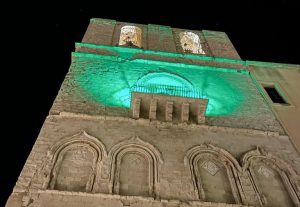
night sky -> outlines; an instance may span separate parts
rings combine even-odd
[[[0,207],[4,205],[28,156],[45,118],[53,102],[70,64],[71,56],[75,42],[80,42],[89,23],[89,19],[95,17],[113,19],[120,21],[146,24],[150,23],[182,28],[200,30],[213,30],[226,32],[243,60],[251,60],[300,64],[300,34],[299,29],[300,23],[300,6],[288,1],[272,1],[272,4],[264,3],[248,3],[230,4],[224,0],[222,4],[215,2],[208,4],[199,0],[197,4],[176,5],[175,1],[168,6],[159,4],[151,1],[135,3],[131,1],[124,1],[124,5],[116,3],[102,5],[98,4],[74,5],[75,0],[70,6],[63,6],[59,4],[28,5],[19,5],[18,11],[7,16],[6,29],[1,31],[9,38],[2,39],[3,44],[8,44],[8,48],[5,52],[7,57],[3,61],[8,63],[8,66],[1,66],[2,102],[5,106],[2,110],[6,121],[2,126],[1,146],[2,156],[0,183]],[[140,10],[133,8],[132,4],[140,6]]]

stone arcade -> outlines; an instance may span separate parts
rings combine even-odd
[[[222,32],[185,30],[158,25],[143,25],[104,19],[92,19],[81,43],[76,43],[76,50],[72,55],[72,62],[68,73],[41,130],[10,197],[7,202],[6,207],[124,207],[188,207],[279,206],[300,206],[300,158],[299,154],[300,140],[299,117],[300,97],[298,93],[300,76],[300,65],[294,65],[241,60],[226,34]],[[279,104],[267,93],[270,88],[281,96],[282,100]]]

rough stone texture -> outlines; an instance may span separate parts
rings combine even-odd
[[[62,170],[66,160],[71,169],[70,162],[75,159],[82,159],[85,150],[85,146],[89,146],[89,151],[95,151],[95,146],[92,142],[96,143],[103,152],[94,153],[94,158],[99,166],[92,167],[94,185],[85,179],[80,180],[87,185],[85,192],[103,193],[116,192],[117,182],[111,180],[114,175],[111,171],[119,165],[120,193],[130,195],[135,194],[145,195],[145,181],[139,179],[146,175],[154,185],[150,185],[149,195],[161,199],[186,201],[190,200],[205,199],[209,201],[222,201],[221,197],[217,199],[210,194],[203,198],[192,181],[190,167],[188,163],[189,157],[197,156],[202,149],[206,160],[213,162],[218,166],[220,172],[214,174],[222,176],[217,179],[224,180],[224,189],[232,188],[227,184],[233,180],[226,180],[225,171],[219,174],[227,164],[220,164],[224,161],[218,161],[213,156],[209,151],[221,152],[220,149],[226,149],[230,155],[233,163],[238,166],[232,168],[232,173],[246,180],[234,189],[239,197],[235,201],[244,203],[255,204],[257,197],[253,188],[249,191],[253,183],[247,188],[247,182],[248,176],[239,168],[248,166],[235,160],[241,160],[243,154],[254,149],[255,152],[255,146],[261,146],[267,151],[287,162],[298,171],[300,170],[300,158],[286,136],[269,135],[260,131],[183,124],[181,125],[165,124],[157,122],[119,118],[98,117],[67,114],[56,116],[49,116],[45,122],[43,127],[22,172],[14,190],[15,193],[36,189],[45,190],[51,188],[52,179],[60,180],[52,175],[57,166]],[[63,183],[67,182],[71,185],[83,186],[73,181],[79,176],[74,177],[74,171],[64,173],[65,179]],[[141,165],[137,171],[126,168],[140,162],[154,167],[147,173]],[[79,168],[77,174],[89,169],[87,163],[80,165],[81,161],[72,166]],[[128,156],[135,152],[140,160],[128,163]],[[131,179],[131,185],[140,184],[140,188],[130,191],[123,190],[133,188],[125,183]],[[39,197],[39,202],[46,202],[47,194]],[[201,171],[200,177],[206,178],[215,172],[208,174]],[[232,204],[234,197],[230,198],[225,195],[225,200]],[[200,147],[205,143],[211,143],[218,148],[208,146]],[[65,157],[59,165],[56,156]],[[126,177],[125,171],[132,171],[132,177]],[[61,186],[59,190],[69,190],[70,186],[66,184],[65,189]],[[154,154],[149,157],[142,148]],[[281,191],[275,189],[265,196]],[[75,151],[79,143],[83,150]],[[221,190],[218,182],[214,189]],[[197,166],[201,168],[202,163],[198,162]],[[255,198],[250,197],[252,191]],[[73,153],[72,159],[67,158]],[[199,146],[200,150],[192,148]],[[120,149],[127,149],[127,153]],[[82,188],[75,190],[82,192]],[[249,188],[248,192],[242,189]],[[205,184],[203,190],[207,191]],[[84,155],[89,157],[89,152]],[[283,169],[283,173],[289,169]],[[57,195],[61,191],[55,191]],[[278,182],[282,182],[279,178]],[[210,190],[209,192],[217,192]]]
[[[195,56],[186,55],[179,58],[169,53],[157,53],[154,58],[149,51],[142,50],[152,47],[156,50],[179,52],[176,38],[172,40],[177,31],[168,27],[130,24],[141,28],[143,32],[143,49],[126,50],[109,46],[117,44],[121,26],[129,24],[105,19],[92,19],[83,41],[95,44],[101,44],[102,49],[88,46],[76,48],[87,56],[79,57],[77,53],[73,54],[72,64],[48,117],[47,117],[10,197],[7,202],[6,207],[96,207],[100,206],[115,207],[191,207],[300,206],[300,156],[290,139],[289,135],[297,136],[297,126],[293,125],[297,113],[290,119],[283,109],[276,108],[279,119],[272,112],[272,105],[253,76],[253,71],[259,81],[272,80],[274,75],[286,91],[292,91],[289,103],[298,106],[299,102],[296,88],[286,80],[295,74],[294,67],[280,64],[264,64],[255,62],[213,59],[192,60]],[[168,67],[178,61],[177,68],[172,66],[172,73],[178,73],[190,82],[197,81],[198,75],[206,68],[198,68],[194,76],[188,76],[195,66],[181,63],[215,66],[213,73],[219,81],[226,80],[245,93],[246,101],[228,116],[203,116],[207,101],[195,110],[190,98],[148,94],[138,98],[132,97],[132,108],[112,107],[105,106],[106,98],[101,105],[88,90],[98,92],[99,88],[93,83],[93,79],[112,88],[116,88],[123,83],[125,76],[128,83],[137,81],[141,76],[151,71],[161,71],[157,67]],[[239,58],[228,39],[223,33],[207,31],[200,38],[208,45],[203,47],[207,54],[235,59]],[[201,124],[188,121],[195,111],[199,114],[198,120]],[[143,99],[150,98],[147,103],[147,116],[144,116]],[[273,67],[284,67],[288,70],[283,73]],[[140,64],[125,66],[130,61],[136,61]],[[278,120],[288,129],[286,134]],[[126,74],[128,70],[137,72],[130,75]],[[107,92],[101,89],[99,97]],[[149,43],[148,29],[152,32]],[[266,66],[273,69],[264,71]],[[160,106],[163,98],[165,104]],[[164,119],[158,117],[163,113]],[[180,122],[173,121],[177,117]],[[249,76],[245,69],[251,72]],[[126,54],[119,55],[120,51]],[[85,76],[87,70],[89,75]]]
[[[184,53],[181,46],[179,38],[179,33],[185,31],[191,31],[199,36],[201,41],[201,45],[204,51],[206,56],[222,57],[236,59],[241,59],[227,36],[224,32],[219,32],[203,30],[203,34],[201,31],[183,30],[185,29],[172,28],[168,26],[150,24],[146,26],[138,24],[122,22],[117,22],[114,20],[102,19],[98,19],[94,18],[96,19],[91,19],[90,23],[82,41],[82,42],[87,43],[110,45],[118,45],[120,35],[120,31],[123,26],[130,25],[139,27],[142,31],[142,48],[157,51],[173,52]]]
[[[246,207],[246,205],[230,204],[217,204],[209,202],[189,201],[167,200],[158,201],[150,198],[146,198],[129,196],[108,195],[104,194],[90,194],[71,192],[61,192],[51,191],[42,191],[32,194],[40,199],[36,200],[32,200],[29,205],[32,207],[42,206],[45,207],[59,207],[64,206],[81,207],[85,206],[94,207],[122,207],[126,206],[139,207],[143,206],[144,207]],[[10,200],[16,200],[16,198],[22,196],[18,193],[14,193]]]
[[[176,53],[160,52],[160,54],[154,51],[148,51],[148,53],[142,53],[136,52],[140,50],[134,48],[130,48],[126,47],[134,53],[133,59],[144,59],[170,62],[179,63],[210,66],[217,67],[222,67],[236,69],[236,70],[247,69],[246,63],[244,61],[238,60],[219,58],[210,57],[209,52],[206,52],[208,56],[198,55],[187,53]],[[94,54],[99,54],[116,56],[119,54],[107,48],[100,48],[102,46],[98,45],[88,44],[89,45],[77,43],[76,46],[76,51],[79,52]],[[92,48],[91,46],[97,47],[98,46],[99,48]],[[201,43],[204,44],[204,48],[206,43]],[[117,48],[119,47],[114,47]]]
[[[131,101],[132,105],[131,109],[132,117],[135,119],[141,118],[153,120],[166,121],[176,123],[184,122],[188,123],[192,123],[205,124],[205,111],[207,104],[207,99],[202,99],[188,98],[176,96],[170,96],[166,95],[156,94],[141,93],[133,92],[132,94]]]
[[[112,20],[104,20],[98,19],[94,19],[90,21],[92,22],[91,23],[87,29],[86,33],[84,36],[82,41],[88,43],[108,45],[111,45],[112,43],[112,39],[115,27],[116,21]]]
[[[172,52],[176,52],[175,43],[173,37],[172,30],[170,27],[158,25],[149,24],[148,27],[148,35],[147,33],[148,39],[147,38],[148,44],[148,49],[150,50],[161,51]]]
[[[203,34],[211,51],[213,56],[217,57],[221,57],[235,59],[240,59],[240,58],[237,52],[226,34],[227,33],[212,31],[205,30],[204,29]]]
[[[172,73],[178,73],[182,78],[193,80],[189,78],[190,71],[180,70],[185,67],[179,65],[177,71],[172,67],[165,66],[162,71],[155,63],[135,64],[134,67],[128,65],[135,60],[103,60],[74,57],[70,70],[67,75],[57,98],[51,110],[50,114],[57,114],[62,111],[95,115],[130,116],[129,109],[116,107],[109,107],[96,102],[94,97],[89,97],[86,91],[82,91],[82,87],[90,88],[95,87],[91,85],[92,78],[78,79],[79,76],[84,77],[86,72],[90,73],[101,81],[114,80],[106,83],[114,87],[122,87],[122,84],[134,83],[144,75],[151,72],[157,72],[164,71]],[[207,124],[212,125],[224,126],[255,129],[277,132],[281,134],[285,133],[269,107],[259,92],[251,77],[247,74],[220,72],[216,70],[217,77],[233,83],[236,90],[244,91],[245,99],[246,99],[242,105],[235,109],[234,113],[224,116],[211,116],[206,117]],[[130,66],[130,71],[134,71],[134,75],[131,75],[128,70]],[[197,82],[196,76],[194,76],[194,81]]]

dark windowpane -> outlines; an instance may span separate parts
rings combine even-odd
[[[276,103],[278,103],[287,104],[287,103],[278,92],[275,87],[269,86],[268,87],[264,87],[264,88],[273,102]]]

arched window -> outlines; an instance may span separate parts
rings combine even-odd
[[[240,168],[238,162],[229,153],[222,149],[216,147],[210,144],[204,144],[191,148],[187,153],[185,159],[185,163],[188,163],[190,167],[193,183],[200,200],[209,202],[226,203],[234,204],[235,203],[241,203],[241,196],[238,189],[238,184],[235,178],[237,175],[237,173]]]
[[[97,139],[87,134],[87,133],[83,131],[73,136],[65,139],[64,139],[54,145],[49,153],[50,158],[46,165],[45,169],[51,169],[51,172],[43,172],[46,176],[44,187],[45,186],[50,189],[69,191],[89,192],[94,190],[95,178],[100,172],[100,163],[103,157],[106,156],[105,146]]]
[[[51,187],[56,190],[77,191],[85,192],[87,191],[91,191],[91,188],[94,178],[91,178],[93,174],[93,168],[95,167],[97,156],[96,150],[91,147],[87,144],[80,144],[74,143],[62,150],[58,158],[57,163],[53,172],[52,186]]]
[[[190,32],[182,32],[178,35],[180,36],[180,41],[183,51],[186,52],[197,54],[204,54],[206,53],[202,50],[199,36],[197,34]]]
[[[133,137],[132,139],[122,142],[114,146],[110,151],[109,156],[112,160],[111,173],[110,185],[112,186],[111,192],[116,194],[134,196],[146,196],[157,197],[159,193],[158,191],[158,184],[159,180],[158,178],[159,172],[158,174],[159,165],[162,161],[159,151],[155,147],[150,144],[143,141],[137,137]]]
[[[135,47],[141,48],[142,44],[141,41],[142,31],[139,27],[133,26],[123,26],[121,29],[120,37],[119,41],[119,45],[121,45]]]
[[[299,180],[298,176],[292,168],[292,167],[280,159],[260,148],[258,148],[249,152],[244,155],[242,161],[244,169],[248,171],[251,176],[257,191],[260,196],[263,206],[270,206],[274,207],[287,206],[300,206],[299,195],[299,189],[295,181]]]

